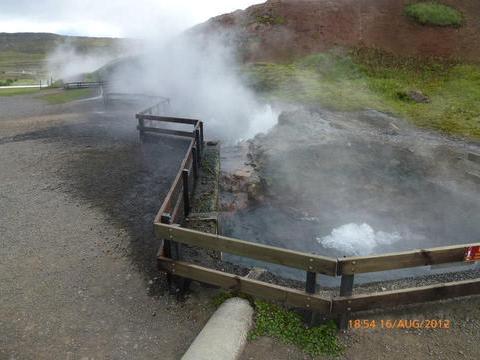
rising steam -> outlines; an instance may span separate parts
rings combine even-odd
[[[135,59],[129,59],[112,68],[107,76],[110,83],[114,85],[116,92],[127,92],[152,94],[170,98],[172,107],[172,115],[202,119],[206,123],[209,135],[230,142],[250,138],[260,132],[265,132],[275,125],[278,116],[269,105],[258,101],[252,91],[243,84],[238,72],[238,63],[235,56],[235,51],[228,46],[225,41],[213,35],[207,37],[188,34],[166,42],[160,40],[148,42],[147,51],[141,56]]]
[[[47,59],[47,66],[49,74],[55,79],[61,79],[67,81],[82,80],[81,76],[87,73],[91,73],[108,63],[117,57],[120,50],[115,49],[91,51],[83,51],[75,44],[71,42],[67,42],[56,47],[54,51],[50,53]]]

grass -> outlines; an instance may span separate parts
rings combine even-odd
[[[276,16],[268,14],[264,14],[262,15],[257,15],[255,18],[256,22],[261,24],[268,25],[284,25],[286,21],[282,16]]]
[[[14,96],[32,94],[39,92],[41,90],[38,88],[10,88],[6,89],[0,89],[0,96]]]
[[[304,326],[301,316],[293,311],[289,311],[279,306],[259,300],[254,301],[249,297],[243,296],[253,303],[255,310],[255,326],[249,335],[249,340],[254,340],[259,337],[268,336],[276,339],[286,344],[296,346],[309,355],[315,356],[320,354],[334,356],[340,355],[343,350],[342,346],[338,342],[337,334],[338,330],[334,322],[332,321],[320,326],[308,328]],[[223,302],[235,295],[228,293],[222,293],[214,299],[214,304],[218,306]]]
[[[405,14],[417,22],[423,25],[444,26],[460,27],[463,22],[463,16],[461,12],[452,7],[431,1],[429,2],[423,2],[410,4],[405,7]]]
[[[333,321],[321,326],[306,328],[300,316],[294,312],[286,310],[276,305],[260,301],[255,301],[256,317],[255,328],[250,334],[250,339],[254,339],[261,336],[269,336],[277,339],[287,344],[294,345],[300,348],[306,353],[313,356],[322,354],[335,356],[342,352],[342,348],[339,344],[337,338],[337,333],[338,329]]]
[[[360,49],[344,53],[334,52],[315,54],[288,64],[256,64],[248,66],[245,70],[247,82],[268,99],[322,106],[329,109],[343,111],[355,111],[369,108],[392,113],[397,116],[405,118],[420,127],[438,130],[447,134],[480,139],[480,64],[465,64],[435,59],[422,60],[414,58],[402,58],[378,51]],[[411,91],[420,91],[429,97],[430,102],[425,104],[409,101],[402,95]]]
[[[49,94],[41,96],[42,99],[46,101],[50,104],[60,104],[67,103],[72,101],[77,100],[91,96],[92,92],[92,89],[74,89],[70,90],[62,90]]]

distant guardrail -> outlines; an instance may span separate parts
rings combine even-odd
[[[68,83],[64,83],[63,87],[65,90],[76,89],[94,88],[98,88],[102,86],[103,86],[104,83],[102,82],[70,82]]]

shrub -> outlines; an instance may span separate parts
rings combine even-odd
[[[405,9],[405,14],[417,22],[423,25],[446,26],[460,27],[463,22],[463,16],[461,12],[452,7],[435,2],[421,2],[418,3],[407,5]]]

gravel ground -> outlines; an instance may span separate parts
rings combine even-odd
[[[48,106],[29,96],[0,98],[0,243],[2,249],[0,256],[0,359],[175,359],[181,356],[213,311],[208,290],[194,291],[184,303],[178,303],[166,293],[164,278],[155,269],[154,256],[157,246],[152,230],[152,220],[184,154],[186,144],[182,141],[162,140],[155,144],[139,144],[135,128],[134,108],[130,106],[105,112],[101,103],[85,102],[59,106]]]

